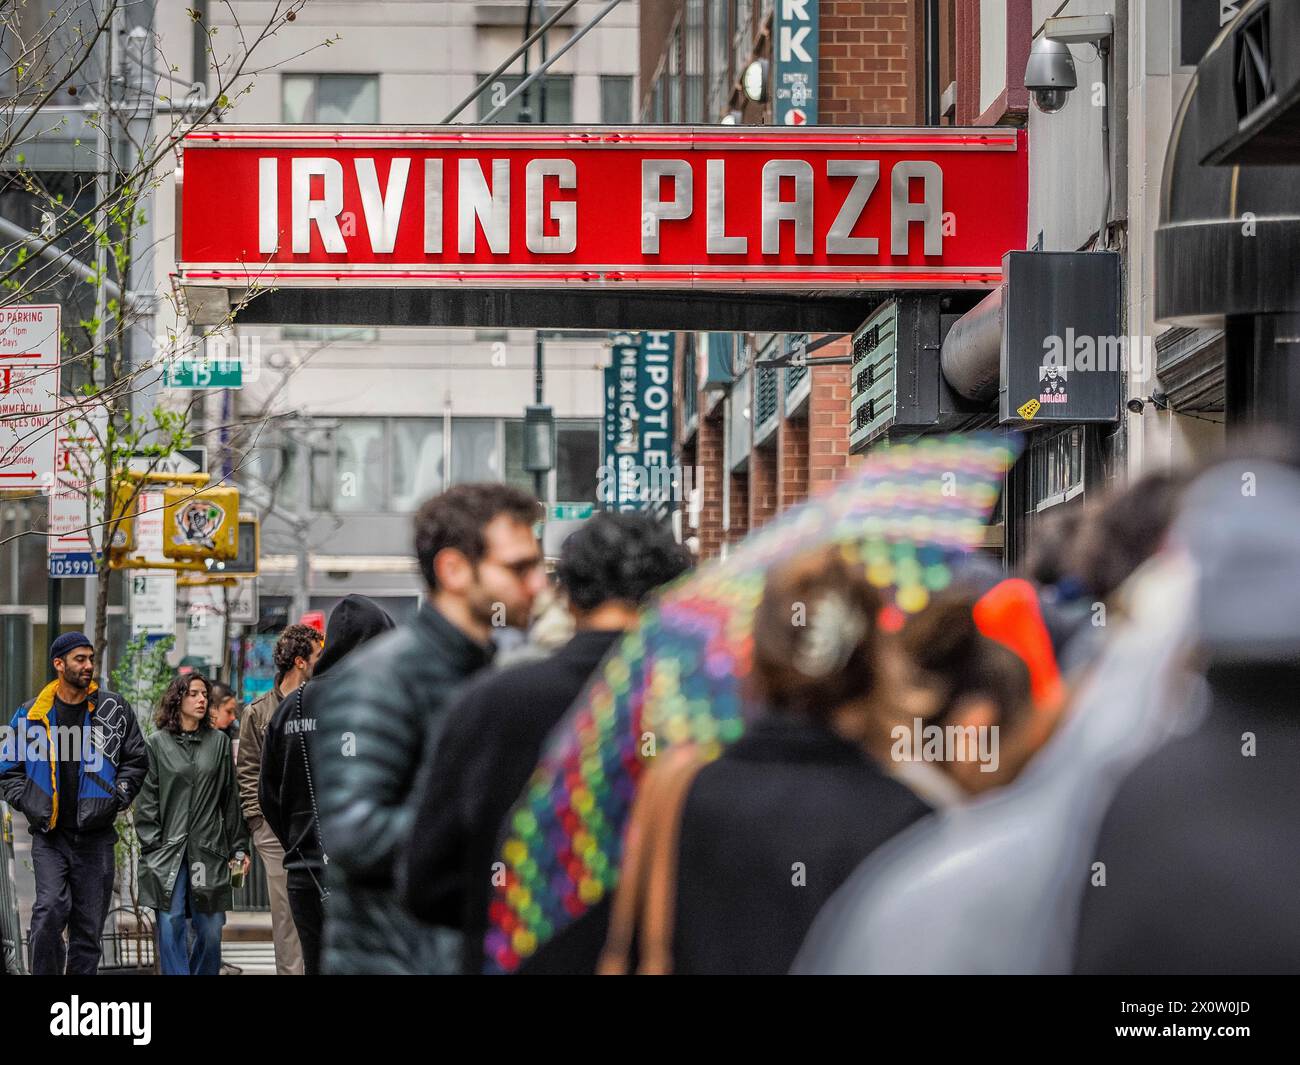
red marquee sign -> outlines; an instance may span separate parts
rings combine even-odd
[[[1026,132],[1007,128],[850,128],[676,127],[614,128],[457,126],[435,128],[262,126],[205,128],[184,139],[179,275],[185,285],[537,287],[555,285],[733,290],[758,284],[808,292],[832,289],[990,287],[1000,283],[1002,254],[1025,247],[1027,194]]]

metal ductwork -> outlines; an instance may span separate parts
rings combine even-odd
[[[991,403],[998,396],[1002,334],[1002,287],[992,291],[973,308],[955,322],[942,343],[940,361],[942,375],[950,387],[962,397],[981,404]]]

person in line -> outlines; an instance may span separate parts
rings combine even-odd
[[[323,967],[325,973],[395,973],[454,972],[459,966],[459,934],[422,925],[404,907],[395,887],[396,862],[413,826],[412,792],[425,747],[435,742],[458,686],[492,660],[494,628],[526,625],[534,599],[547,583],[534,525],[541,511],[533,496],[506,484],[460,484],[425,502],[414,516],[415,553],[428,592],[417,617],[355,652],[336,684],[327,687],[319,704],[313,754],[322,845],[329,858],[326,886],[332,891],[325,921]]]
[[[319,631],[302,623],[287,626],[278,639],[273,652],[276,675],[272,688],[246,707],[240,722],[240,741],[237,759],[237,774],[242,810],[265,869],[271,904],[277,975],[302,975],[303,957],[289,903],[283,849],[275,834],[266,824],[260,804],[259,793],[263,738],[268,723],[283,699],[309,678],[322,651],[323,637]]]
[[[418,786],[414,829],[398,873],[403,899],[412,913],[430,923],[465,930],[464,972],[481,973],[492,870],[501,825],[540,759],[544,741],[586,685],[593,672],[624,632],[636,624],[641,606],[656,589],[686,572],[691,558],[666,529],[644,514],[601,512],[564,540],[556,572],[560,592],[577,632],[548,658],[482,674],[473,680],[447,716],[446,727]],[[528,962],[523,971],[594,972],[606,925],[592,913]]]
[[[799,973],[948,974],[1064,973],[1070,970],[1079,896],[1091,873],[1097,830],[1106,802],[1122,772],[1167,735],[1188,702],[1184,636],[1189,623],[1191,582],[1187,560],[1166,549],[1169,529],[1181,505],[1186,473],[1176,472],[1138,480],[1098,504],[1085,517],[1065,556],[1086,560],[1066,567],[1088,596],[1105,596],[1089,606],[1082,632],[1052,632],[1067,690],[1063,702],[1036,703],[1013,747],[1015,778],[931,817],[866,861],[820,916],[794,968]],[[1044,689],[1042,662],[1035,668],[1023,638],[1017,651]],[[1121,547],[1107,559],[1099,546],[1108,534]],[[1036,624],[1024,612],[1018,619],[1022,634]]]
[[[238,703],[234,692],[229,685],[215,681],[212,685],[212,701],[209,711],[210,722],[213,728],[224,733],[231,740],[233,756],[238,760]]]
[[[770,974],[786,972],[818,910],[867,854],[929,812],[930,807],[873,760],[864,745],[879,702],[897,697],[907,677],[893,639],[878,626],[883,601],[861,568],[833,548],[800,555],[769,572],[753,625],[753,665],[746,681],[748,702],[760,712],[741,737],[677,788],[685,788],[679,808],[656,800],[670,791],[663,774],[675,771],[675,751],[662,752],[640,783],[601,972],[627,971],[633,938],[625,918],[636,917],[638,884],[674,884],[672,912],[643,913],[635,938],[642,971],[688,974]],[[677,822],[676,877],[633,840]]]
[[[101,955],[100,939],[110,906],[114,877],[115,818],[133,803],[149,769],[144,740],[133,709],[121,695],[98,687],[94,680],[94,648],[88,637],[77,631],[56,636],[49,651],[56,677],[34,699],[18,707],[9,724],[11,758],[0,754],[0,797],[26,818],[32,837],[31,849],[36,891],[29,934],[32,972],[41,975],[96,975]]]
[[[226,913],[232,906],[232,872],[242,879],[250,869],[248,832],[241,811],[229,738],[211,726],[208,714],[210,683],[201,674],[194,673],[173,679],[163,696],[155,719],[156,731],[148,738],[149,768],[135,812],[135,827],[140,842],[139,905],[155,909],[160,968],[164,975],[218,975],[221,962],[221,936]]]
[[[961,580],[935,597],[927,608],[908,619],[901,629],[900,645],[913,671],[912,680],[920,698],[895,705],[893,714],[878,715],[868,744],[888,771],[936,808],[950,808],[968,801],[969,797],[1010,783],[1051,733],[1064,707],[1065,689],[1036,588],[1025,579],[1002,579],[985,588],[981,578],[968,585]]]
[[[1232,459],[1208,471],[1188,489],[1187,506],[1169,537],[1195,561],[1192,593],[1184,613],[1190,623],[1183,655],[1195,680],[1192,697],[1181,700],[1185,726],[1163,746],[1146,754],[1121,781],[1088,848],[1089,874],[1074,879],[1079,904],[1072,970],[1081,974],[1294,974],[1300,967],[1300,721],[1296,711],[1300,679],[1300,613],[1293,591],[1300,582],[1300,473],[1286,454]],[[1244,483],[1258,483],[1258,495],[1243,495]],[[1167,599],[1154,607],[1168,611]]]
[[[311,743],[317,727],[316,708],[327,686],[323,676],[329,671],[332,682],[344,659],[364,643],[394,627],[393,619],[369,597],[352,594],[342,599],[329,616],[325,646],[310,679],[285,698],[266,728],[263,744],[259,802],[267,824],[284,848],[289,901],[302,950],[305,975],[320,974],[321,936],[327,892],[324,887],[326,855],[321,845]]]

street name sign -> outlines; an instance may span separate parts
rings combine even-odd
[[[183,286],[542,288],[739,290],[759,285],[792,293],[909,288],[993,287],[1001,282],[1003,253],[1024,247],[1027,203],[1026,131],[1008,128],[692,127],[401,127],[221,126],[193,132],[184,138],[179,279]]]
[[[89,479],[101,476],[93,461],[94,439],[89,423],[92,418],[102,437],[106,418],[101,408],[89,415],[65,415],[60,430],[55,460],[55,469],[49,497],[47,540],[50,578],[59,578],[91,576],[95,574],[95,543],[99,538],[98,526],[103,520],[102,500],[96,498],[88,487]]]

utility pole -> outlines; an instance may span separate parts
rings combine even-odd
[[[310,557],[307,541],[307,533],[310,526],[309,516],[311,504],[311,447],[303,432],[296,427],[289,429],[293,443],[299,483],[299,505],[293,529],[296,559],[296,578],[290,623],[300,620],[310,608]]]
[[[111,363],[105,348],[108,294],[106,289],[108,254],[107,239],[109,220],[107,197],[111,186],[114,143],[112,133],[113,105],[114,42],[121,13],[113,8],[116,0],[102,0],[101,17],[112,14],[107,32],[102,35],[102,62],[100,74],[99,109],[96,136],[96,193],[98,204],[96,212],[95,283],[95,326],[90,379],[95,380],[95,359],[102,361],[104,389],[110,388],[113,382]],[[100,635],[96,630],[99,577],[97,573],[84,579],[85,632],[93,643]],[[90,493],[94,470],[86,470],[86,493]],[[94,556],[96,530],[89,533],[92,560]],[[105,433],[112,432],[106,422]],[[110,506],[106,497],[105,510]],[[107,663],[97,663],[102,669]]]
[[[535,334],[534,367],[534,404],[541,408],[544,404],[544,384],[545,380],[544,357],[544,342],[539,329]],[[549,502],[547,487],[549,471],[538,470],[533,472],[535,493],[544,509]],[[543,75],[538,86],[539,114],[539,124],[545,124],[547,119],[546,79]],[[547,37],[544,33],[539,42],[540,46],[541,63],[544,68],[548,57],[548,46]],[[546,0],[537,0],[539,7],[538,17],[540,22],[546,22]],[[525,67],[525,79],[528,74]]]

